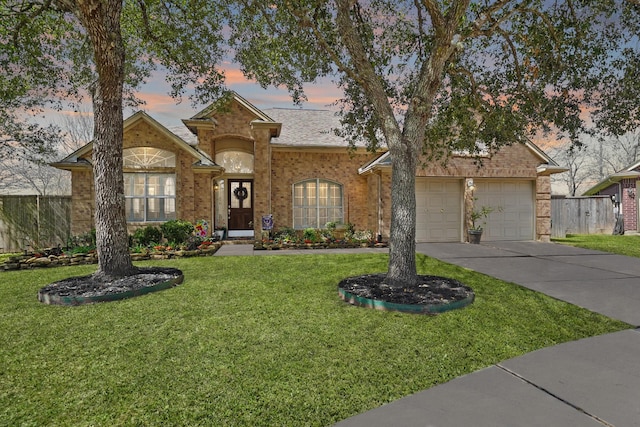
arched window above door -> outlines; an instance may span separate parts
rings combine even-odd
[[[215,154],[215,163],[223,167],[224,167],[226,173],[236,173],[249,174],[254,172],[254,158],[253,154],[240,151],[224,151]]]

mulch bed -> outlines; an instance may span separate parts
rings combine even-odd
[[[383,273],[377,273],[346,278],[339,283],[338,287],[354,295],[365,298],[398,304],[423,305],[429,305],[448,304],[468,298],[473,296],[473,290],[469,287],[456,280],[437,276],[423,275],[418,276],[418,285],[411,287],[395,287],[387,285],[384,281],[387,276]]]
[[[45,295],[56,298],[64,297],[91,298],[122,294],[129,292],[135,292],[142,291],[146,288],[150,288],[162,283],[170,281],[176,281],[182,277],[182,272],[176,268],[158,267],[145,267],[139,269],[138,273],[131,275],[106,281],[92,275],[71,277],[57,282],[52,283],[42,288],[39,293]]]

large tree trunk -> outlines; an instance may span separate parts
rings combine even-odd
[[[133,274],[136,270],[131,261],[128,245],[128,236],[126,224],[122,158],[123,130],[123,113],[122,100],[125,56],[120,25],[122,2],[118,0],[77,0],[79,17],[89,35],[93,47],[98,77],[93,94],[94,116],[93,166],[95,185],[95,212],[96,242],[98,257],[98,276],[117,277]]]
[[[417,164],[417,154],[412,151],[410,144],[399,142],[394,143],[388,140],[393,163],[392,172],[391,195],[391,218],[389,264],[387,276],[385,281],[388,285],[403,287],[416,285],[417,280],[415,249],[416,206],[415,189],[415,179]]]

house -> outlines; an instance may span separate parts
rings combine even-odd
[[[607,177],[585,192],[584,196],[603,195],[611,196],[618,213],[622,214],[624,221],[624,231],[640,231],[638,227],[640,220],[640,211],[639,200],[637,197],[637,190],[640,186],[640,162],[637,162],[622,170]]]
[[[362,146],[348,152],[346,142],[331,130],[339,126],[339,120],[332,111],[295,109],[259,109],[234,92],[230,101],[222,107],[210,106],[183,122],[194,138],[180,137],[145,113],[139,112],[126,119],[124,125],[124,170],[126,213],[130,231],[138,227],[178,218],[194,222],[203,219],[213,226],[226,226],[230,237],[259,238],[264,229],[262,216],[271,215],[275,227],[322,228],[328,222],[353,223],[357,229],[367,229],[388,238],[391,213],[391,176],[392,160],[387,152],[370,153]],[[514,144],[484,158],[480,168],[471,157],[462,153],[453,156],[446,165],[428,164],[419,170],[416,183],[417,207],[417,241],[465,241],[468,214],[471,200],[496,208],[486,223],[485,234],[487,240],[550,240],[550,174],[564,171],[533,143],[523,144]],[[93,228],[94,198],[91,159],[92,144],[90,143],[53,165],[72,172],[72,222],[74,235],[85,232]]]

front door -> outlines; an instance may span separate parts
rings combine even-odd
[[[228,228],[230,231],[235,230],[252,230],[254,226],[250,223],[253,221],[253,180],[239,179],[232,179],[228,181]]]

